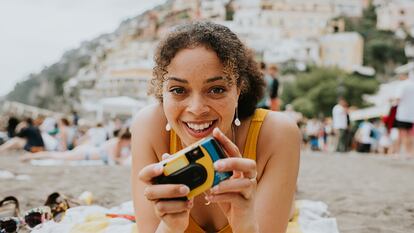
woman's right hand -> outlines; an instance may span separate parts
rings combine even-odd
[[[183,232],[187,229],[189,222],[189,215],[190,211],[193,206],[193,200],[179,200],[175,199],[171,200],[173,198],[185,197],[190,191],[187,186],[178,184],[166,184],[158,185],[152,184],[151,180],[156,177],[162,174],[163,170],[163,166],[159,163],[156,163],[145,166],[139,173],[139,179],[144,182],[147,186],[144,191],[144,194],[147,199],[152,202],[155,214],[161,221],[159,226],[157,232]],[[163,155],[163,159],[168,156],[167,155]]]

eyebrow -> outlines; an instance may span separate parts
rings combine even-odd
[[[227,79],[221,76],[215,76],[217,77],[213,77],[208,79],[203,82],[205,83],[209,83],[214,82],[219,80],[223,80]],[[188,81],[187,80],[175,77],[167,77],[165,81],[173,80],[179,82],[184,83],[188,83]]]
[[[188,81],[184,79],[182,79],[175,77],[168,77],[164,80],[167,81],[174,80],[175,81],[183,83],[188,83]]]

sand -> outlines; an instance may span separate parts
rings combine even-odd
[[[328,204],[332,216],[337,218],[340,232],[374,233],[414,232],[414,160],[398,160],[380,156],[352,154],[330,154],[303,152],[298,183],[298,199],[305,199],[322,201]],[[18,158],[20,153],[15,152],[0,155],[0,170],[6,170],[18,175],[30,175],[30,180],[0,179],[0,198],[10,195],[14,195],[20,200],[22,212],[29,209],[43,204],[48,194],[57,191],[65,194],[74,197],[85,191],[93,192],[95,203],[107,207],[111,207],[131,199],[130,184],[130,172],[129,167],[113,166],[84,166],[80,167],[68,166],[49,167],[43,166],[33,166],[29,164],[19,163]]]

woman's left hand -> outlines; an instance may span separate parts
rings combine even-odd
[[[217,128],[213,132],[214,137],[223,147],[229,157],[218,161],[214,163],[215,170],[220,172],[233,171],[233,176],[229,179],[221,182],[210,190],[210,194],[206,196],[206,200],[219,205],[226,216],[232,228],[233,232],[258,232],[258,226],[255,214],[255,196],[257,185],[256,175],[257,177],[256,163],[254,160],[242,158],[238,147]]]

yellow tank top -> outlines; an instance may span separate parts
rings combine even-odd
[[[257,141],[261,126],[269,110],[261,109],[256,109],[256,110],[251,120],[244,149],[243,156],[245,158],[256,160],[256,149]],[[181,149],[181,143],[179,138],[173,130],[171,130],[170,137],[170,154],[173,154]],[[190,216],[189,222],[189,226],[185,232],[188,233],[205,233],[205,231],[196,223],[194,219]],[[217,233],[232,233],[232,230],[229,224]]]

